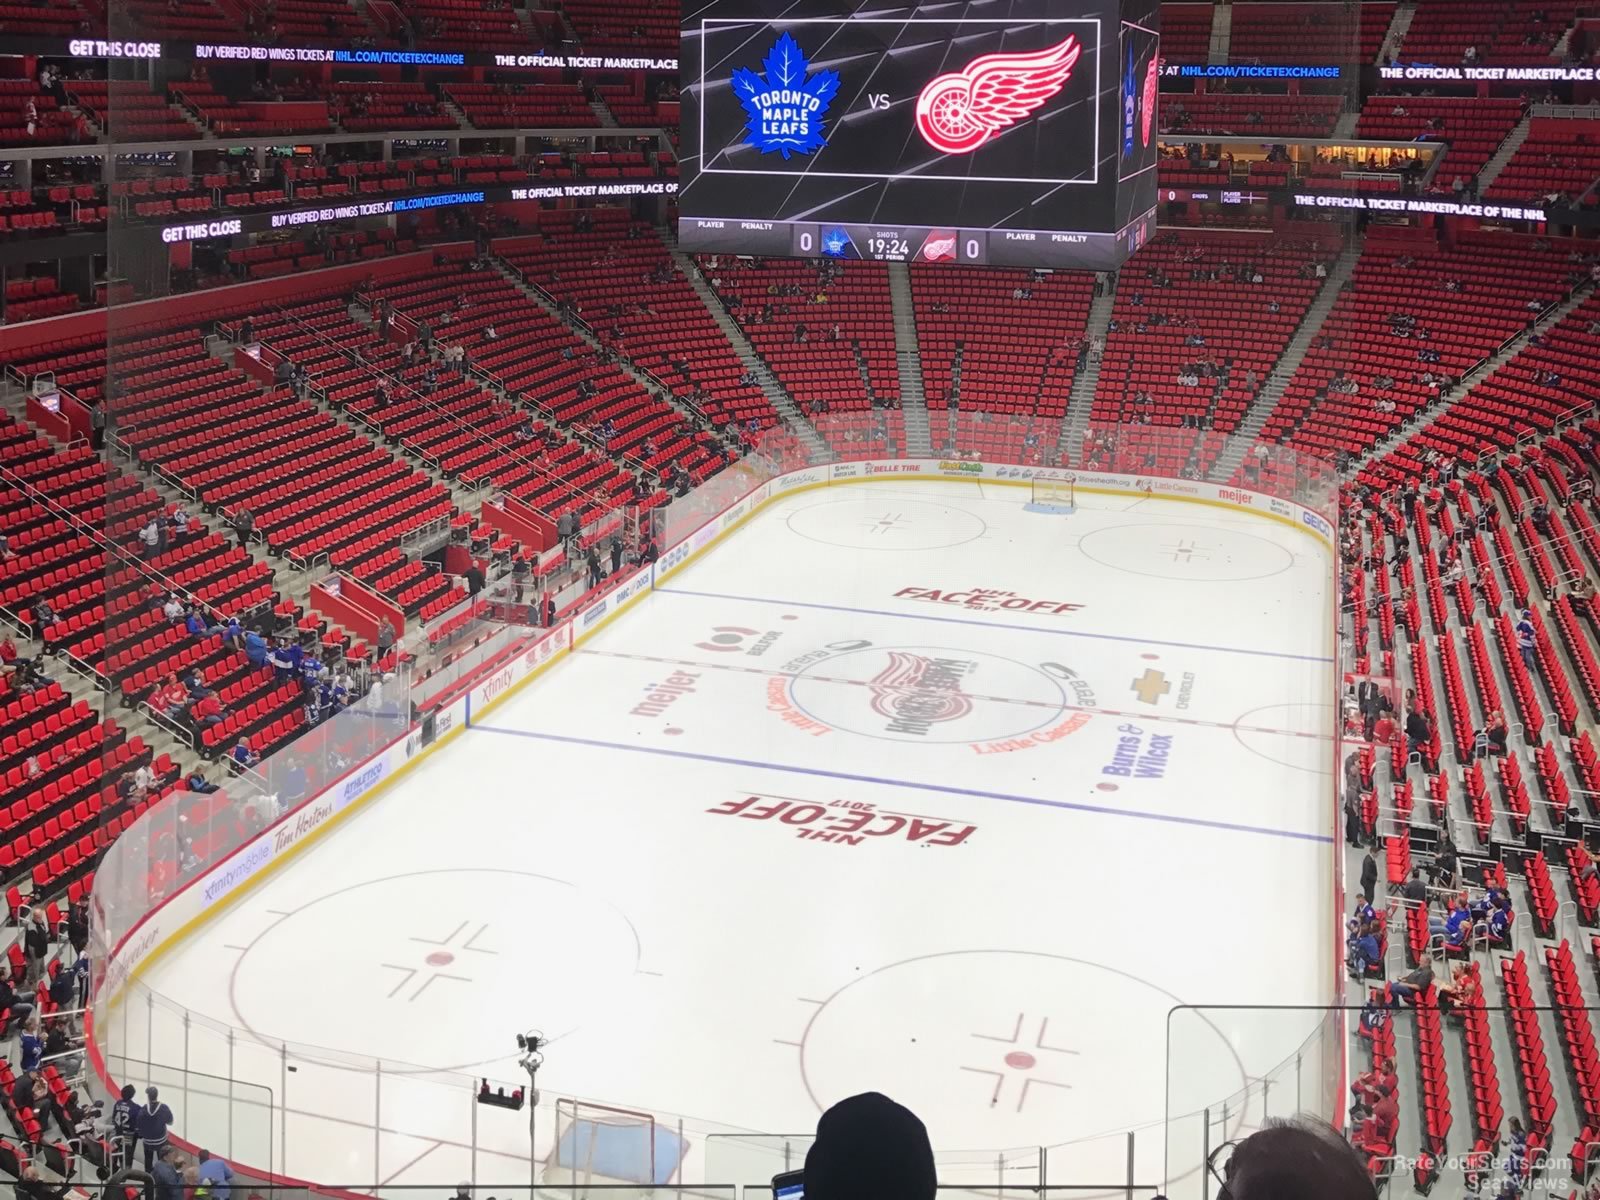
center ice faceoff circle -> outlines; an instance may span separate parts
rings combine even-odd
[[[1294,561],[1291,551],[1267,538],[1224,525],[1198,525],[1157,522],[1103,526],[1084,535],[1077,546],[1093,562],[1128,573],[1154,578],[1200,582],[1237,582],[1271,577],[1288,569]]]
[[[939,1096],[946,1101],[925,1113],[934,1146],[1046,1146],[1159,1123],[1165,1116],[1168,1088],[1163,1057],[1148,1050],[1165,1039],[1170,1011],[1182,1001],[1164,989],[1118,969],[1050,953],[1007,950],[968,950],[931,954],[896,962],[857,977],[820,1003],[804,1031],[800,1052],[805,1087],[819,1111],[854,1093],[876,1089],[892,1096]],[[1188,1024],[1208,1032],[1184,1045],[1186,1067],[1204,1063],[1217,1097],[1246,1084],[1241,1067],[1222,1035],[1204,1021]]]
[[[343,1055],[364,1056],[436,1069],[461,1069],[507,1057],[509,1028],[462,1017],[490,997],[514,997],[523,1011],[538,1013],[543,1033],[555,1040],[600,1016],[636,973],[639,940],[628,918],[613,905],[563,880],[516,870],[459,868],[408,873],[353,885],[310,900],[281,917],[244,948],[230,982],[231,1004],[240,1025],[264,1040],[338,1047],[342,1056],[328,1060],[337,1067]],[[263,1002],[282,993],[282,964],[303,959],[303,949],[332,932],[348,933],[343,952],[317,956],[316,992],[338,1000],[311,1010]],[[537,921],[537,942],[529,942],[530,920]],[[419,1028],[429,1031],[425,1042],[413,1036]]]
[[[988,530],[985,521],[970,510],[885,492],[875,492],[869,488],[852,497],[809,504],[789,514],[787,528],[807,540],[844,548],[883,551],[925,550],[955,547],[977,539]]]
[[[806,716],[829,727],[880,739],[920,744],[983,743],[1026,735],[1060,719],[1070,699],[1064,683],[1045,668],[979,651],[929,646],[868,646],[836,653],[800,668],[789,683],[790,700]]]

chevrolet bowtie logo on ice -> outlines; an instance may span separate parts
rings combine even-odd
[[[1154,705],[1159,703],[1161,697],[1169,693],[1172,686],[1163,672],[1147,668],[1141,676],[1132,681],[1132,688],[1139,700],[1144,703]]]

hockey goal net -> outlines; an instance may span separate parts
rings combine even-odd
[[[1075,477],[1069,474],[1035,476],[1031,482],[1031,503],[1042,508],[1071,510],[1075,508]]]
[[[555,1102],[555,1147],[545,1175],[548,1182],[634,1184],[653,1186],[667,1181],[676,1168],[676,1162],[657,1163],[658,1129],[652,1114],[564,1098]],[[563,1173],[559,1179],[550,1178],[552,1168]]]

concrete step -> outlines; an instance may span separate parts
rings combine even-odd
[[[929,455],[932,448],[928,413],[923,383],[922,363],[916,327],[914,302],[908,265],[904,263],[889,263],[888,270],[895,333],[897,368],[902,410],[904,414],[908,454]]]
[[[1066,416],[1062,423],[1056,449],[1059,461],[1064,464],[1075,465],[1089,421],[1102,364],[1100,359],[1092,354],[1081,370],[1074,375]],[[1093,300],[1084,335],[1092,343],[1097,340],[1103,346],[1115,302],[1115,288],[1109,285]]]
[[[1417,10],[1416,0],[1403,0],[1397,5],[1379,52],[1378,59],[1380,63],[1387,62],[1392,58],[1398,58],[1401,45],[1409,29]]]
[[[1288,345],[1261,386],[1227,446],[1212,467],[1209,477],[1214,481],[1225,481],[1233,475],[1281,399],[1284,391],[1331,313],[1351,278],[1360,253],[1360,243],[1353,242],[1345,247],[1332,263],[1317,295],[1307,310]]]
[[[1531,118],[1526,115],[1510,133],[1478,174],[1477,192],[1480,196],[1486,192],[1527,139],[1531,126]],[[1448,174],[1449,170],[1447,158],[1441,169]]]
[[[830,461],[833,456],[830,448],[787,391],[716,295],[691,256],[674,248],[671,254],[679,269],[700,298],[746,369],[750,371],[763,393],[789,429],[802,441],[819,461]],[[669,238],[666,243],[670,246],[675,242]]]

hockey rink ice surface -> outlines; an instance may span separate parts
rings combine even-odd
[[[1162,1180],[1168,1012],[1175,1006],[1326,1004],[1332,983],[1333,730],[1329,551],[1300,529],[1253,514],[1172,500],[1083,495],[1073,516],[1025,512],[1026,490],[992,484],[896,481],[817,489],[778,500],[504,703],[152,967],[143,982],[202,1021],[238,1028],[231,1073],[289,1098],[285,1129],[272,1131],[274,1164],[292,1176],[349,1184],[525,1183],[528,1115],[477,1107],[416,1068],[448,1069],[518,1085],[514,1035],[535,1028],[550,1037],[540,1089],[650,1112],[688,1140],[678,1182],[745,1184],[764,1178],[708,1178],[708,1132],[809,1133],[825,1105],[870,1088],[907,1102],[925,1121],[941,1158],[968,1151],[991,1183],[996,1149],[1052,1146],[1050,1183],[1121,1182],[1132,1128],[1140,1182]],[[1232,1049],[1219,1030],[1188,1041],[1173,1104],[1212,1105],[1292,1055],[1314,1020]],[[180,1052],[179,1020],[159,1007],[147,1019],[155,1059]],[[214,1043],[189,1065],[226,1076],[231,1052]],[[292,1074],[265,1048],[283,1042],[344,1052],[291,1054]],[[386,1060],[380,1113],[362,1057]],[[234,1129],[235,1158],[247,1162],[261,1130]]]

